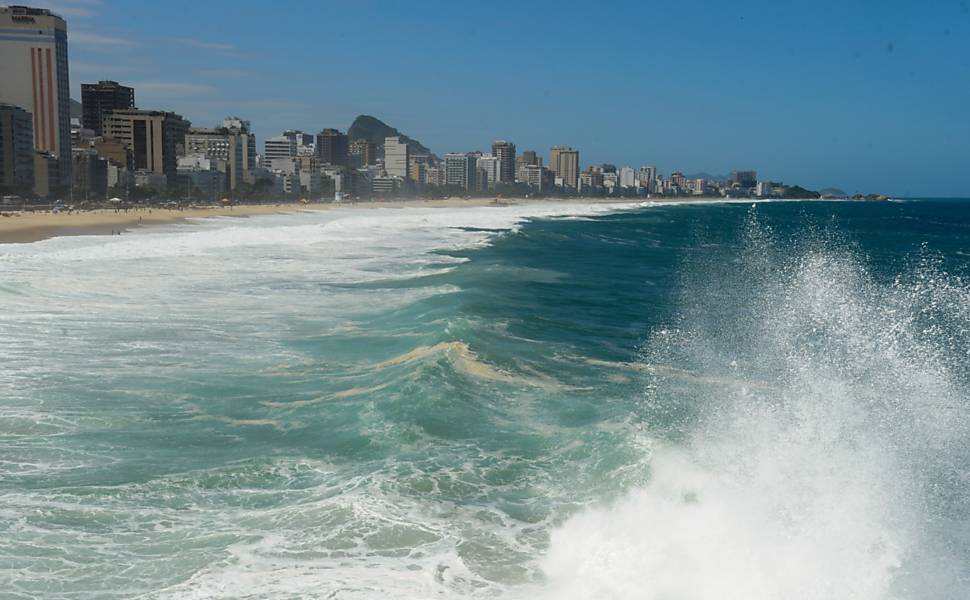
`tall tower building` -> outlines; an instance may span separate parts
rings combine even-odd
[[[619,186],[626,188],[632,188],[636,186],[636,171],[631,167],[625,166],[619,169],[618,174]]]
[[[648,193],[652,193],[656,191],[656,184],[657,170],[655,166],[641,166],[638,171],[637,180],[640,187],[645,189]]]
[[[33,186],[34,180],[33,120],[31,114],[19,107],[7,104],[0,104],[0,190],[5,192],[24,193]]]
[[[243,177],[246,183],[254,183],[253,171],[256,169],[256,159],[257,153],[256,138],[253,133],[250,121],[242,119],[237,116],[230,116],[224,118],[222,127],[231,133],[239,135],[243,138]]]
[[[316,135],[316,151],[320,164],[341,165],[346,166],[348,162],[348,153],[349,147],[348,136],[336,129],[326,128]]]
[[[63,19],[47,10],[18,6],[0,7],[0,101],[23,108],[34,116],[34,146],[36,150],[48,152],[60,160],[58,184],[71,185],[70,90],[68,68],[67,25]]]
[[[350,143],[349,148],[349,162],[353,163],[354,167],[358,168],[374,164],[376,160],[376,150],[374,144],[364,139],[358,139]]]
[[[501,166],[500,160],[493,155],[484,155],[476,159],[476,172],[479,180],[478,183],[480,188],[489,189],[494,188],[497,181],[499,181]]]
[[[272,168],[272,161],[277,160],[291,160],[297,157],[298,153],[297,151],[298,145],[295,137],[291,137],[284,134],[284,135],[266,138],[264,141],[264,152],[262,156],[262,165],[268,168]]]
[[[240,184],[245,182],[247,170],[248,136],[237,130],[233,130],[225,127],[216,129],[208,128],[189,128],[184,138],[184,151],[185,155],[202,154],[207,158],[216,162],[218,170],[226,175],[229,189],[236,190]]]
[[[515,160],[516,148],[514,144],[510,142],[502,140],[498,140],[492,144],[492,155],[498,159],[499,165],[498,181],[505,183],[515,183]]]
[[[305,147],[314,145],[315,139],[312,134],[306,134],[301,131],[295,130],[287,130],[282,133],[283,136],[295,141],[298,147]]]
[[[553,146],[550,151],[550,163],[549,167],[558,179],[561,179],[563,187],[578,189],[579,175],[579,151],[565,146]]]
[[[105,136],[126,143],[131,150],[134,169],[164,175],[169,187],[174,188],[177,181],[177,156],[180,151],[184,152],[186,136],[191,124],[176,113],[133,109],[126,109],[111,112],[106,115],[103,123]]]
[[[518,166],[537,166],[542,167],[542,158],[538,156],[534,150],[525,150],[517,160]]]
[[[106,113],[115,110],[135,108],[135,96],[133,88],[121,85],[114,81],[103,80],[95,84],[81,84],[82,117],[83,127],[94,131],[96,136],[103,136],[103,119]]]
[[[408,178],[409,149],[407,144],[401,141],[399,137],[398,136],[385,138],[384,151],[385,155],[384,162],[385,170],[389,176],[394,176],[404,178]]]
[[[477,171],[476,166],[478,157],[472,154],[466,153],[450,153],[445,156],[446,180],[446,185],[459,187],[468,190],[472,190],[476,188],[476,179]]]

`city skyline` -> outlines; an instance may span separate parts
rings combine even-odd
[[[214,126],[230,113],[249,119],[260,142],[288,128],[315,133],[330,126],[344,131],[356,114],[373,114],[427,145],[438,154],[488,148],[495,139],[510,139],[520,148],[544,149],[564,143],[583,150],[585,164],[656,165],[662,170],[722,174],[753,167],[773,179],[800,182],[815,189],[834,186],[850,192],[878,191],[895,195],[962,195],[968,191],[964,176],[970,155],[970,85],[958,74],[970,72],[970,18],[964,2],[942,2],[937,6],[950,17],[936,20],[917,9],[890,2],[878,8],[823,6],[784,9],[757,2],[738,3],[731,8],[638,6],[619,2],[595,21],[577,18],[583,5],[563,5],[562,15],[538,7],[517,9],[514,19],[460,11],[448,14],[436,3],[410,13],[392,4],[282,7],[272,13],[278,17],[299,10],[300,23],[323,22],[329,35],[314,37],[291,28],[267,27],[255,4],[192,6],[192,20],[176,19],[184,2],[159,6],[96,0],[61,0],[43,5],[70,20],[72,98],[80,98],[80,84],[109,79],[137,88],[139,108],[174,110],[199,126]],[[802,45],[784,37],[797,22]],[[394,41],[408,40],[406,52],[395,51]],[[519,60],[522,68],[496,68]],[[784,41],[784,52],[767,51]],[[280,60],[293,54],[306,60]],[[489,58],[496,69],[482,69]]]

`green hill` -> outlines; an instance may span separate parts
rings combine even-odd
[[[838,188],[830,187],[822,189],[818,192],[821,196],[826,197],[835,197],[840,198],[849,196],[846,192]]]
[[[386,137],[398,136],[407,144],[413,154],[433,154],[430,150],[419,142],[402,133],[373,116],[367,115],[358,115],[348,130],[348,136],[350,140],[364,139],[378,146],[383,146]]]
[[[819,192],[811,191],[796,185],[794,186],[786,186],[783,191],[782,196],[783,198],[792,199],[818,199],[820,196]]]

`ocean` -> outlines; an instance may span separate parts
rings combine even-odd
[[[970,595],[970,200],[896,202],[800,202],[622,205],[571,203],[453,208],[347,209],[243,219],[221,218],[137,230],[121,236],[77,236],[0,248],[0,599],[429,598],[736,600],[950,600]]]

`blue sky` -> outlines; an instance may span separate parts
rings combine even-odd
[[[550,144],[569,144],[581,150],[581,163],[656,164],[661,171],[726,173],[732,169],[755,168],[765,178],[807,185],[906,195],[970,195],[970,0],[798,2],[775,1],[551,2],[384,2],[360,0],[334,2],[54,0],[45,4],[68,18],[73,95],[78,97],[80,83],[112,78],[135,87],[138,107],[175,110],[199,125],[213,125],[231,113],[251,120],[259,140],[289,127],[315,133],[325,126],[346,129],[356,114],[373,114],[441,153],[489,148],[493,139],[504,138],[547,155]]]

